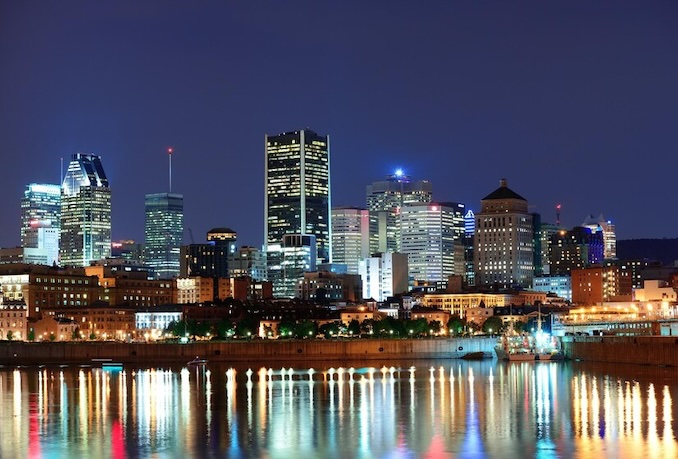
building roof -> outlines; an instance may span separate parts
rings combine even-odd
[[[526,201],[526,199],[507,187],[507,183],[506,179],[500,179],[500,187],[482,199],[483,200],[496,200],[515,199],[519,200]]]
[[[216,227],[218,228],[213,228],[208,231],[208,234],[217,233],[235,233],[235,231],[230,228],[226,227]]]

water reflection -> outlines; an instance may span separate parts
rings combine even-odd
[[[595,457],[604,456],[678,457],[674,400],[678,382],[673,370],[600,368],[570,363],[513,363],[448,361],[441,363],[373,367],[351,366],[332,368],[229,368],[209,365],[178,369],[159,368],[107,371],[97,368],[1,369],[0,379],[0,457],[114,457],[163,456],[294,457],[302,455],[332,457]]]

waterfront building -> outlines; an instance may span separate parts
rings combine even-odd
[[[174,193],[154,193],[145,195],[145,229],[144,260],[146,264],[153,268],[156,279],[170,279],[180,275],[180,250],[183,240],[184,222],[183,195]]]
[[[427,203],[432,202],[432,186],[430,182],[424,180],[420,181],[411,181],[410,177],[398,170],[394,174],[387,176],[386,180],[374,182],[366,187],[367,208],[369,212],[369,228],[370,245],[369,250],[370,254],[389,252],[400,252],[400,211],[403,206],[408,204]]]
[[[558,297],[568,301],[572,301],[572,281],[570,275],[557,276],[552,275],[550,276],[541,276],[533,278],[533,285],[532,290],[534,291],[554,294]]]
[[[533,291],[521,290],[521,291],[502,293],[434,293],[423,295],[420,300],[422,305],[448,311],[452,314],[456,314],[465,318],[468,308],[490,308],[514,305],[533,305],[539,303],[543,304],[546,300],[546,293]]]
[[[110,257],[111,251],[111,190],[99,156],[81,153],[73,155],[62,184],[61,195],[60,252],[60,263],[64,266],[87,266],[91,261]]]
[[[178,305],[162,305],[164,306],[150,307],[140,311],[135,311],[135,326],[138,337],[142,337],[146,340],[155,340],[161,338],[168,328],[174,322],[181,322],[183,315],[182,306]]]
[[[0,266],[0,291],[4,297],[5,301],[22,301],[26,304],[28,317],[35,317],[43,308],[58,306],[87,306],[99,299],[100,291],[97,278],[92,276],[87,276],[82,268],[71,269],[25,264],[7,264]]]
[[[307,129],[265,137],[265,203],[264,214],[265,234],[264,249],[267,259],[268,280],[274,283],[274,295],[282,294],[286,296],[295,291],[283,286],[283,238],[287,235],[295,235],[314,236],[317,251],[312,257],[319,262],[331,262],[331,230],[330,157],[329,136],[320,135]]]
[[[84,271],[87,276],[95,276],[100,287],[99,299],[112,306],[126,306],[136,308],[140,308],[168,304],[174,302],[175,281],[171,280],[155,279],[149,279],[149,271],[147,267],[124,263],[118,260],[103,260],[85,268]]]
[[[331,210],[332,230],[332,263],[346,265],[348,274],[357,274],[360,260],[366,258],[370,255],[369,246],[369,210],[354,207],[336,207]]]
[[[429,203],[427,204],[406,204],[400,210],[400,217],[401,251],[408,256],[408,274],[411,286],[416,282],[439,282],[446,281],[450,275],[464,275],[466,267],[464,260],[464,247],[463,243],[465,234],[464,221],[465,205],[457,203]]]
[[[593,215],[588,215],[581,226],[589,228],[594,232],[601,232],[603,236],[604,252],[604,257],[606,260],[616,258],[616,234],[615,225],[610,220],[606,220],[601,213],[598,218],[594,218]]]
[[[389,252],[385,253],[379,253],[360,261],[359,266],[359,273],[361,277],[363,285],[363,297],[370,298],[378,302],[384,301],[388,298],[408,291],[408,258],[406,254]]]
[[[450,311],[445,311],[435,308],[416,306],[409,311],[411,321],[412,320],[425,319],[427,323],[436,322],[440,323],[440,334],[444,334],[451,316]]]
[[[529,213],[527,200],[508,188],[506,180],[501,179],[500,187],[481,200],[481,211],[476,214],[476,229],[474,245],[475,284],[482,286],[495,286],[501,288],[518,287],[527,288],[531,286],[533,275],[533,216]]]
[[[569,274],[572,269],[580,269],[603,263],[604,244],[602,232],[592,232],[590,228],[582,227],[576,227],[569,231],[561,230],[553,235],[550,242],[550,257],[549,261],[550,273],[557,276],[565,276]]]
[[[114,306],[98,301],[86,307],[80,307],[66,306],[46,308],[42,313],[41,320],[34,324],[36,339],[49,339],[49,335],[54,333],[57,340],[72,340],[74,334],[80,339],[90,339],[128,341],[136,338],[135,314],[136,308],[125,306]],[[50,317],[59,326],[65,327],[55,333],[48,324]]]
[[[27,308],[24,300],[5,300],[0,293],[0,340],[12,340],[21,341],[27,339]]]
[[[645,280],[643,288],[635,288],[633,292],[633,297],[634,301],[643,302],[663,302],[668,304],[673,303],[675,304],[678,300],[678,296],[675,289],[667,282],[662,280]]]

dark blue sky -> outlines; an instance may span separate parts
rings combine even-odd
[[[555,221],[554,204],[563,204],[563,224],[580,225],[587,213],[603,214],[616,223],[619,238],[678,237],[678,213],[674,206],[678,157],[678,2],[503,2],[363,2],[234,2],[222,0],[212,2],[128,1],[0,2],[0,151],[2,155],[0,247],[19,244],[19,201],[27,182],[59,182],[59,159],[78,151],[100,154],[113,190],[113,239],[133,238],[143,242],[144,194],[167,190],[167,145],[175,147],[173,190],[185,195],[185,226],[192,229],[197,243],[211,226],[231,226],[244,244],[260,245],[263,237],[264,135],[308,127],[331,137],[333,205],[365,205],[365,186],[400,166],[414,178],[431,180],[436,200],[459,201],[476,210],[482,197],[495,189],[502,176],[547,221]]]

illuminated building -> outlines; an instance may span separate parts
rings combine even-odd
[[[362,301],[362,282],[359,274],[341,274],[324,271],[318,271],[316,272],[305,272],[301,281],[297,285],[297,293],[296,297],[306,300],[312,300],[321,303],[325,301],[344,301],[353,303]]]
[[[530,288],[533,276],[533,217],[528,211],[528,201],[507,187],[506,179],[501,179],[499,188],[481,200],[481,212],[476,214],[476,230],[474,244],[475,285],[496,286],[501,288],[516,287]]]
[[[27,339],[27,308],[24,300],[5,300],[0,294],[0,340],[12,340],[21,341]]]
[[[26,245],[26,232],[33,228],[56,228],[58,232],[60,226],[61,204],[61,186],[52,184],[41,184],[33,183],[28,185],[21,200],[21,247],[35,247],[31,245]]]
[[[432,184],[427,181],[420,181],[412,182],[409,176],[403,174],[400,169],[392,175],[387,176],[386,180],[374,182],[366,187],[366,198],[370,221],[370,253],[400,252],[400,210],[406,204],[428,203],[432,201]]]
[[[192,244],[181,247],[181,262],[180,271],[182,277],[194,277],[196,276],[218,278],[225,278],[229,277],[229,258],[231,258],[237,253],[237,234],[233,229],[223,227],[221,228],[213,228],[207,232],[207,242],[200,244]]]
[[[131,262],[142,264],[143,260],[143,244],[137,243],[133,240],[121,240],[119,241],[113,241],[111,245],[111,258],[120,259]]]
[[[96,276],[100,287],[99,298],[112,306],[127,306],[135,308],[140,308],[167,304],[172,303],[174,298],[175,284],[173,280],[163,280],[149,279],[149,267],[123,263],[119,260],[103,260],[83,269],[88,276]]]
[[[384,301],[388,298],[408,291],[408,258],[406,254],[388,252],[374,255],[359,262],[359,273],[361,277],[363,285],[363,296],[374,300],[380,302]]]
[[[457,203],[429,203],[425,204],[408,204],[403,206],[400,211],[401,252],[408,256],[408,270],[410,280],[427,282],[446,281],[449,275],[464,275],[465,271],[463,239],[465,234],[464,221],[465,205]]]
[[[316,257],[317,251],[315,238],[313,235],[291,234],[287,234],[283,236],[281,248],[281,265],[280,270],[281,276],[277,281],[273,279],[273,296],[278,297],[294,298],[297,294],[297,285],[303,281],[304,273],[309,272],[316,271],[317,264]]]
[[[604,302],[630,300],[631,296],[630,292],[625,295],[620,295],[619,285],[620,271],[618,266],[611,265],[602,267],[592,267],[584,269],[573,269],[571,272],[572,294],[572,299],[573,303],[584,306],[598,305]]]
[[[547,293],[552,293],[563,299],[570,301],[572,300],[572,284],[570,275],[558,276],[547,276],[535,277],[533,280],[533,285],[532,290]]]
[[[551,249],[550,245],[552,236],[559,232],[560,230],[555,224],[541,222],[540,231],[539,235],[541,244],[540,250],[541,268],[542,274],[547,275],[551,274],[550,261],[550,257]]]
[[[39,263],[50,265],[58,263],[59,255],[60,222],[61,208],[61,189],[59,185],[34,183],[28,185],[21,202],[21,248],[37,249],[42,253],[35,259],[40,259]],[[39,253],[34,250],[32,252]]]
[[[369,256],[369,213],[367,210],[353,207],[337,207],[332,209],[331,215],[332,225],[332,262],[338,264],[344,264],[347,268],[347,273],[353,274],[357,274],[359,261]]]
[[[465,317],[469,308],[491,308],[508,306],[513,305],[517,306],[522,305],[532,305],[538,302],[544,303],[546,299],[546,293],[542,292],[528,291],[523,290],[512,293],[433,293],[425,294],[421,299],[421,304],[426,307],[432,307]]]
[[[78,153],[73,155],[66,174],[62,184],[61,207],[61,216],[60,261],[62,266],[87,266],[91,260],[98,260],[109,257],[111,253],[111,190],[102,166],[100,156]]]
[[[286,295],[291,292],[283,286],[282,247],[284,235],[298,235],[313,236],[317,245],[314,259],[320,262],[331,262],[331,232],[330,209],[331,205],[330,184],[330,158],[329,137],[320,135],[310,130],[301,130],[265,137],[265,236],[264,249],[267,259],[268,279],[274,283],[274,296],[285,289]]]
[[[244,277],[248,277],[255,281],[262,281],[266,279],[266,264],[265,259],[261,251],[255,247],[243,246],[238,249],[232,254],[228,260],[228,267],[229,277],[235,278]]]
[[[147,265],[153,268],[157,279],[170,279],[179,275],[180,271],[180,248],[182,244],[184,227],[183,218],[183,195],[172,193],[155,193],[145,195],[145,231],[144,260]]]
[[[464,216],[464,229],[465,227],[464,242],[466,271],[464,277],[467,286],[475,286],[474,257],[474,247],[475,225],[475,214],[470,208]]]
[[[549,262],[550,272],[552,275],[561,276],[568,275],[572,269],[580,269],[603,262],[603,238],[601,232],[592,232],[589,228],[583,227],[576,227],[569,231],[561,230],[551,237],[550,246],[550,258]]]
[[[616,238],[615,225],[610,220],[606,220],[601,213],[597,219],[590,215],[584,221],[581,226],[589,228],[594,232],[602,231],[604,247],[604,259],[612,259],[616,258]]]

